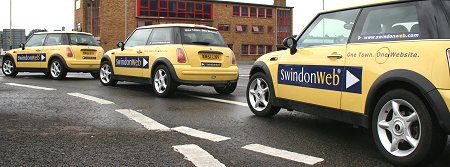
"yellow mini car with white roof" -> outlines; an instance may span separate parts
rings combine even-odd
[[[289,50],[270,53],[259,58],[251,69],[250,78],[247,89],[247,102],[252,112],[258,116],[270,117],[278,113],[281,108],[309,113],[341,121],[370,129],[376,146],[386,159],[397,165],[410,166],[430,162],[441,154],[447,143],[447,136],[450,132],[450,0],[385,0],[368,4],[319,13],[316,17],[297,38],[286,38],[284,44]]]
[[[101,61],[100,74],[100,81],[103,85],[110,86],[116,85],[118,81],[129,81],[141,83],[152,84],[153,90],[157,96],[166,97],[171,96],[179,85],[183,85],[200,86],[200,85],[213,86],[216,91],[221,94],[230,94],[236,89],[238,78],[238,69],[235,56],[232,50],[228,48],[221,35],[215,28],[201,25],[185,24],[165,24],[140,27],[135,30],[128,38],[125,43],[121,42],[117,43],[119,48],[107,52]]]
[[[89,72],[94,78],[98,78],[98,69],[100,65],[100,59],[104,53],[104,50],[100,46],[92,34],[81,32],[70,32],[56,31],[54,32],[42,32],[33,34],[25,44],[21,44],[20,48],[9,50],[3,58],[2,70],[5,76],[16,76],[20,72],[42,72],[53,79],[62,79],[66,77],[67,72]]]

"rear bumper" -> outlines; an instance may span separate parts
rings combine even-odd
[[[441,127],[447,134],[450,134],[450,106],[450,90],[448,90],[436,89],[427,93],[427,96],[431,98],[429,101],[432,106],[430,107],[434,108],[437,120],[438,120]]]
[[[223,85],[237,82],[239,76],[238,67],[236,66],[231,66],[227,68],[199,67],[192,67],[189,65],[173,65],[175,74],[174,78],[177,82],[188,85]]]

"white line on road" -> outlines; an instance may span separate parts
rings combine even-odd
[[[206,151],[199,147],[199,146],[192,144],[188,144],[190,145],[183,145],[173,146],[174,150],[184,155],[186,160],[191,161],[195,166],[200,167],[224,167],[226,166],[216,159]]]
[[[38,86],[28,85],[13,83],[5,83],[5,84],[13,86],[17,86],[22,87],[35,89],[42,90],[49,90],[47,91],[53,90],[57,90],[53,88],[40,87]]]
[[[130,119],[142,125],[147,129],[153,131],[170,131],[170,128],[169,128],[142,114],[138,112],[128,109],[120,109],[116,111],[124,115]]]
[[[187,95],[189,96],[201,99],[213,101],[224,103],[226,103],[236,105],[247,107],[248,107],[247,103],[245,103],[234,101],[227,100],[214,98],[209,97],[205,97],[192,95]]]
[[[68,93],[68,95],[69,95],[82,98],[88,100],[96,102],[100,104],[113,104],[115,103],[107,100],[106,100],[91,96],[82,94],[80,93]]]
[[[182,126],[180,127],[173,128],[171,129],[181,133],[195,137],[196,137],[200,138],[205,139],[216,142],[224,141],[230,139],[229,137],[226,137],[210,133],[197,130],[187,127]]]
[[[296,153],[288,151],[278,149],[265,146],[257,144],[252,144],[242,147],[242,148],[253,151],[269,155],[286,159],[310,165],[314,165],[323,161],[324,161],[324,159],[306,155]]]

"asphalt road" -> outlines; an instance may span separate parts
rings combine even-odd
[[[194,163],[222,164],[227,166],[307,166],[313,159],[316,166],[391,166],[383,158],[374,145],[368,130],[343,123],[297,112],[282,111],[273,118],[263,118],[255,117],[246,105],[245,93],[250,65],[240,65],[240,78],[237,90],[229,96],[217,95],[212,87],[196,87],[180,86],[175,97],[166,99],[157,97],[151,92],[151,86],[120,81],[116,87],[103,87],[98,80],[91,78],[89,74],[70,73],[66,80],[56,81],[45,78],[43,74],[21,73],[15,78],[6,77],[0,74],[0,166],[195,166]],[[448,141],[445,152],[430,166],[450,166],[450,143]],[[179,127],[187,127],[191,129],[217,135],[210,139],[206,136],[193,136],[178,132]],[[188,153],[196,151],[182,151],[181,145],[194,144],[209,156],[196,157]],[[263,153],[246,149],[255,144],[277,149],[276,156],[267,154],[271,150],[262,150]],[[98,99],[90,100],[71,95],[69,93],[77,93],[106,100],[114,104],[100,104]],[[30,85],[55,89],[47,90],[18,86],[13,84]],[[168,129],[149,130],[157,122]],[[303,158],[291,160],[279,156],[291,154]],[[214,137],[218,137],[219,141],[214,141]],[[227,101],[217,102],[221,99]]]

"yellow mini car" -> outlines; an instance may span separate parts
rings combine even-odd
[[[25,44],[21,44],[20,48],[11,50],[7,52],[3,59],[2,72],[7,76],[16,76],[20,72],[42,72],[53,79],[62,79],[66,77],[67,72],[89,72],[94,78],[98,78],[98,69],[100,65],[100,59],[104,52],[92,34],[79,32],[60,32],[46,32],[36,33],[31,36]]]
[[[429,162],[440,154],[445,147],[450,128],[450,28],[450,0],[423,0],[419,1],[403,0],[386,0],[360,6],[356,6],[320,13],[297,38],[286,38],[284,44],[289,50],[270,53],[259,58],[252,67],[247,92],[247,102],[252,112],[258,116],[270,117],[278,113],[281,108],[304,112],[329,118],[368,128],[372,131],[373,138],[378,149],[391,163],[409,166]]]
[[[167,24],[163,25],[156,25],[137,28],[128,38],[125,43],[121,42],[117,43],[119,48],[107,52],[101,60],[100,75],[100,81],[103,85],[110,86],[116,85],[118,81],[128,81],[151,84],[156,95],[162,97],[167,97],[173,94],[177,87],[182,84],[185,85],[198,86],[202,85],[213,86],[216,91],[221,94],[230,94],[236,89],[238,77],[238,70],[234,53],[227,46],[219,32],[214,28],[200,25],[184,24]]]

